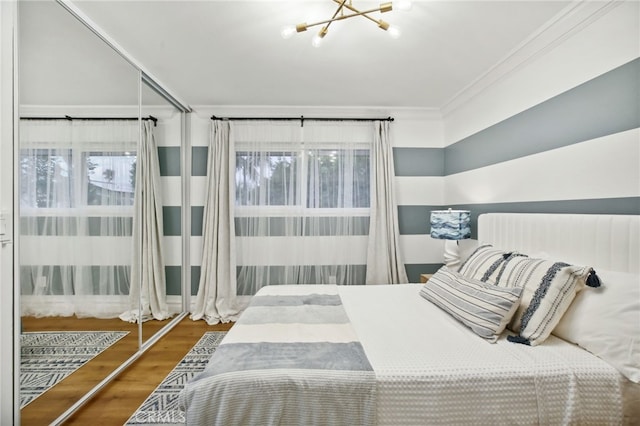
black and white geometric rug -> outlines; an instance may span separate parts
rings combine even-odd
[[[25,332],[21,334],[20,391],[20,408],[24,407],[53,386],[68,376],[97,355],[126,335],[128,332],[109,331],[103,332],[90,331],[88,332]]]
[[[178,395],[186,383],[197,374],[204,370],[210,358],[227,332],[206,332],[194,346],[128,420],[125,426],[148,425],[185,425],[185,413],[178,406]]]

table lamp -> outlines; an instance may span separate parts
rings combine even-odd
[[[470,219],[471,219],[470,211],[466,210],[455,210],[450,209],[446,210],[439,210],[431,211],[430,220],[431,229],[430,234],[432,238],[445,240],[444,258],[444,262],[447,267],[451,269],[455,269],[460,266],[460,256],[457,241],[463,239],[467,239],[471,237]]]

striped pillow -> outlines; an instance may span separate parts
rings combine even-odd
[[[442,266],[420,290],[420,295],[445,311],[480,336],[493,343],[504,330],[518,306],[521,293],[521,288],[503,288],[486,284],[474,279],[467,278]]]
[[[562,262],[524,257],[515,257],[506,262],[497,280],[496,285],[505,288],[523,288],[523,293],[518,308],[509,325],[509,329],[519,334],[519,336],[510,337],[509,340],[534,346],[543,342],[557,325],[575,297],[576,293],[584,288],[591,273],[595,279],[595,274],[590,267],[570,265]],[[597,286],[597,278],[595,284],[588,285]]]
[[[478,247],[461,266],[458,271],[462,275],[466,277],[471,278],[492,284],[495,284],[496,277],[509,259],[515,256],[524,256],[512,251],[507,251],[495,248],[487,243]]]

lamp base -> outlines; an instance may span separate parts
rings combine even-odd
[[[459,248],[457,240],[445,240],[444,249],[444,263],[449,269],[456,270],[460,267],[461,262]]]

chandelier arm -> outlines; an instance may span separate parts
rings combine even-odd
[[[368,13],[379,12],[383,13],[392,10],[392,3],[387,3],[381,4],[378,8],[369,10],[367,11],[361,12],[350,4],[346,4],[342,1],[344,7],[356,13],[348,17],[360,15],[370,20],[375,23],[382,28],[381,20],[376,19],[367,15]],[[332,0],[337,3],[341,3],[341,0]]]
[[[320,31],[325,34],[326,34],[330,25],[334,21],[336,17],[342,10],[347,0],[335,0],[339,5],[332,17],[331,20],[328,21],[326,26]],[[343,15],[344,17],[344,12]],[[322,37],[324,36],[323,34]]]
[[[346,19],[357,16],[362,16],[366,17],[379,25],[380,21],[370,17],[366,14],[380,11],[380,7],[375,9],[372,9],[360,12],[356,8],[357,13],[350,14],[348,15],[344,15],[338,16],[334,18],[321,21],[310,24],[306,24],[305,27],[308,28],[323,24]],[[344,6],[347,7],[346,3]]]

